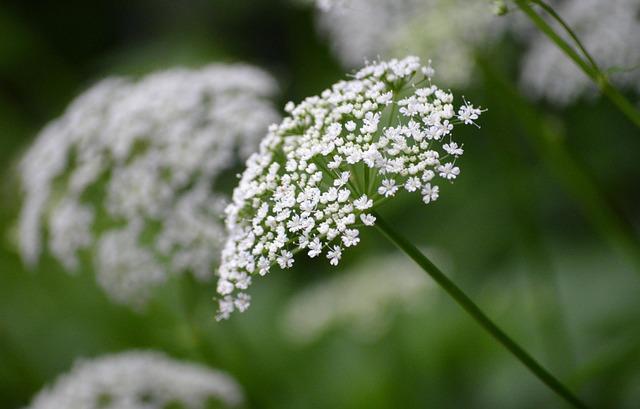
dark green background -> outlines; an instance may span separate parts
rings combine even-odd
[[[346,328],[336,328],[309,346],[296,346],[283,337],[280,324],[285,303],[298,289],[331,275],[345,274],[362,259],[395,251],[373,228],[365,232],[360,247],[348,252],[340,269],[330,269],[326,262],[300,259],[295,270],[277,271],[253,285],[254,304],[248,312],[223,323],[214,322],[214,286],[197,285],[189,280],[174,281],[159,291],[148,311],[140,315],[109,303],[88,272],[70,276],[49,256],[32,272],[23,267],[12,240],[20,199],[14,168],[16,158],[47,122],[58,116],[75,96],[102,77],[117,74],[134,76],[176,65],[197,66],[216,61],[245,61],[268,69],[282,85],[278,106],[319,92],[345,74],[314,26],[313,11],[282,0],[94,1],[36,1],[4,0],[0,5],[0,156],[2,175],[0,214],[0,408],[17,408],[26,405],[37,391],[69,368],[74,359],[136,348],[160,348],[175,357],[205,362],[230,373],[244,386],[250,408],[561,408],[563,404],[476,326],[457,306],[437,290],[414,312],[393,311],[389,331],[365,343]],[[589,403],[598,408],[637,408],[640,404],[640,272],[638,239],[640,222],[640,132],[604,99],[584,100],[564,110],[526,100],[516,86],[520,44],[508,38],[479,57],[484,63],[468,89],[454,91],[489,109],[480,120],[481,130],[468,127],[458,132],[466,150],[461,166],[464,172],[455,185],[442,187],[440,200],[427,208],[414,196],[398,199],[381,209],[383,215],[418,244],[441,248],[453,261],[449,273],[502,326]],[[611,235],[611,225],[597,217],[600,199],[623,225],[633,242],[628,251]],[[576,163],[601,196],[585,194],[584,182],[570,163]],[[558,329],[559,317],[564,317],[564,329]]]

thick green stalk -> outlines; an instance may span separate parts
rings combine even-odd
[[[577,39],[577,37],[551,7],[539,0],[513,0],[516,4],[543,33],[561,49],[595,84],[600,90],[604,94],[617,106],[620,111],[628,117],[636,126],[640,127],[640,113],[632,103],[612,85],[605,74],[598,68],[593,59],[584,48],[578,40],[576,40],[578,46],[585,56],[584,59],[542,18],[538,14],[531,6],[530,3],[537,4],[547,11],[551,10],[550,15],[557,20],[565,29],[571,37]]]
[[[576,408],[589,408],[557,379],[543,367],[530,355],[504,332],[489,318],[482,311],[471,299],[436,266],[410,242],[397,232],[381,218],[379,214],[375,214],[376,219],[376,226],[381,233],[412,259],[444,289],[478,324],[511,353],[542,382],[568,403]]]

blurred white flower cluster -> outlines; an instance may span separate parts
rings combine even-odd
[[[350,79],[338,82],[318,96],[309,97],[296,106],[291,102],[284,108],[289,114],[280,125],[271,126],[257,153],[248,158],[247,167],[233,195],[233,201],[226,210],[226,222],[229,236],[223,250],[217,291],[221,295],[218,319],[225,319],[236,309],[242,311],[249,307],[249,296],[242,291],[247,289],[254,274],[265,275],[276,262],[283,269],[292,267],[294,253],[303,252],[313,258],[324,254],[332,266],[339,264],[344,248],[358,245],[360,226],[374,226],[376,218],[370,213],[375,206],[402,191],[418,193],[427,204],[439,197],[438,181],[452,181],[461,173],[456,161],[463,152],[462,146],[453,140],[452,131],[456,123],[473,124],[482,111],[465,102],[456,112],[453,103],[453,95],[440,89],[431,83],[432,67],[422,65],[417,56],[369,64]]]
[[[330,7],[321,7],[322,0],[316,0],[319,10],[318,20],[320,28],[328,37],[337,55],[347,67],[356,67],[361,65],[364,60],[378,57],[396,57],[409,54],[427,55],[447,70],[439,74],[440,81],[448,86],[456,87],[463,86],[471,79],[474,63],[474,53],[478,47],[488,46],[504,27],[503,22],[493,16],[490,3],[485,0],[352,0],[335,3]]]
[[[318,0],[316,1],[316,5],[320,10],[327,11],[333,9],[331,8],[340,7],[338,8],[344,7],[352,0]]]
[[[239,65],[211,65],[197,70],[175,69],[154,73],[136,81],[124,78],[114,78],[103,80],[75,100],[61,117],[45,128],[21,161],[20,170],[25,198],[20,220],[21,251],[26,262],[34,264],[41,255],[44,241],[57,259],[70,271],[79,270],[83,250],[91,254],[99,282],[114,300],[137,307],[144,304],[152,287],[166,280],[170,273],[189,272],[202,281],[210,278],[224,238],[222,214],[228,198],[218,187],[221,175],[234,169],[256,149],[269,124],[279,119],[268,98],[276,92],[276,82],[266,73],[256,68]]]
[[[640,0],[563,0],[550,2],[557,12],[569,25],[603,71],[614,70],[610,77],[616,85],[640,91]],[[522,82],[524,89],[534,97],[544,98],[561,105],[569,104],[585,94],[594,94],[597,88],[588,77],[548,39],[542,33],[535,33],[529,50],[524,58],[522,70]],[[574,44],[554,21],[553,25],[569,43]]]
[[[50,386],[39,392],[27,409],[167,409],[177,404],[183,409],[206,409],[208,402],[216,402],[227,407],[237,407],[244,401],[243,392],[235,380],[225,373],[196,364],[182,362],[171,359],[160,353],[148,351],[130,351],[94,359],[77,361],[69,373],[62,375]]]
[[[486,0],[305,0],[317,4],[319,26],[327,35],[333,48],[342,62],[349,67],[359,66],[363,60],[379,56],[390,57],[406,54],[427,55],[448,69],[440,75],[441,82],[452,87],[464,87],[473,77],[474,53],[488,48],[502,35],[508,32],[515,34],[525,45],[520,79],[526,92],[534,98],[545,98],[559,105],[569,104],[585,94],[594,93],[596,87],[555,44],[537,30],[512,7],[506,17],[498,18],[492,12],[492,3]],[[640,0],[549,0],[551,5],[576,33],[595,60],[605,71],[612,70],[611,77],[616,85],[640,91],[640,20]],[[568,40],[567,35],[556,22],[552,22],[559,33]],[[552,21],[545,13],[541,12],[542,16]]]
[[[425,292],[431,288],[431,284],[426,274],[410,259],[403,255],[392,255],[385,257],[374,257],[339,275],[313,285],[296,294],[288,304],[284,315],[283,326],[286,335],[295,343],[306,343],[314,341],[331,329],[346,326],[353,331],[355,335],[364,340],[374,339],[383,333],[388,326],[394,308],[410,309],[425,300]]]

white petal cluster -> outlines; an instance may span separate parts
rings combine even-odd
[[[316,5],[320,10],[324,11],[328,11],[332,9],[333,8],[340,7],[344,7],[351,1],[349,0],[317,0]]]
[[[325,257],[331,265],[338,265],[345,249],[359,244],[360,227],[374,225],[375,217],[371,212],[376,205],[403,191],[418,193],[426,204],[438,198],[438,181],[453,181],[461,172],[455,162],[462,152],[452,138],[454,124],[471,123],[482,111],[465,102],[457,111],[453,104],[453,95],[433,85],[429,76],[433,70],[422,65],[416,56],[400,60],[372,63],[355,74],[352,79],[338,82],[317,96],[307,98],[299,104],[288,103],[285,109],[289,114],[280,125],[271,126],[257,153],[251,156],[226,212],[226,222],[229,236],[223,250],[217,291],[221,295],[218,318],[225,319],[235,310],[245,311],[249,304],[249,296],[243,292],[250,284],[253,275],[266,275],[274,263],[284,269],[294,265],[293,255],[300,251],[311,257]],[[442,148],[446,144],[453,155]]]
[[[428,55],[448,70],[439,73],[439,80],[448,86],[457,87],[466,85],[473,75],[474,55],[478,48],[489,46],[504,28],[503,21],[492,14],[490,3],[486,0],[351,0],[337,3],[328,8],[321,7],[320,0],[316,0],[319,10],[318,22],[321,30],[326,33],[336,53],[347,67],[358,67],[364,60],[378,57],[397,57],[404,54]]]
[[[148,351],[129,351],[95,359],[78,361],[69,373],[62,375],[50,386],[39,392],[27,409],[164,409],[176,404],[185,409],[205,409],[208,402],[217,402],[227,407],[238,407],[244,400],[242,390],[235,380],[225,373],[196,364],[182,362],[171,359],[160,353]]]
[[[425,293],[431,286],[427,276],[409,259],[403,255],[393,255],[385,257],[374,257],[350,270],[311,286],[297,294],[291,299],[286,308],[283,323],[285,334],[295,343],[308,343],[317,339],[328,330],[345,325],[352,329],[357,329],[356,335],[366,338],[381,334],[388,324],[390,312],[396,307],[410,308],[422,301]]]
[[[373,59],[379,55],[386,56],[387,51],[391,51],[391,40],[397,30],[411,18],[411,12],[415,10],[420,0],[353,0],[337,2],[333,1],[330,7],[326,7],[322,4],[327,0],[309,0],[315,3],[318,10],[317,23],[320,31],[327,36],[331,46],[338,57],[348,68],[359,67],[367,59]],[[405,52],[408,50],[401,50],[398,52]]]
[[[276,84],[268,74],[256,68],[239,65],[212,65],[197,70],[175,69],[154,73],[139,80],[116,78],[103,80],[76,99],[62,116],[43,130],[21,161],[20,170],[25,197],[20,222],[21,249],[24,258],[30,265],[37,261],[46,245],[54,256],[70,271],[80,268],[84,253],[92,255],[99,282],[115,300],[135,306],[143,305],[150,287],[166,280],[169,273],[189,272],[203,280],[210,279],[224,238],[223,211],[229,198],[217,187],[222,174],[233,171],[256,149],[269,124],[279,119],[268,98],[275,94]]]
[[[616,85],[634,89],[640,93],[640,45],[640,0],[564,0],[551,2],[557,12],[575,32],[587,50],[603,70],[620,69],[610,75]],[[531,40],[531,46],[524,58],[522,69],[522,80],[523,88],[534,97],[545,98],[559,105],[569,104],[585,94],[594,93],[595,87],[591,80],[545,36],[538,33]],[[567,37],[557,24],[554,24],[558,32]]]

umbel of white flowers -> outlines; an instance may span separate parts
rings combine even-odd
[[[171,359],[160,353],[149,351],[130,351],[90,360],[79,360],[69,372],[60,376],[54,383],[37,394],[30,405],[25,409],[164,409],[176,404],[185,409],[205,409],[208,402],[216,402],[226,407],[237,407],[244,401],[243,392],[235,380],[225,373],[196,364],[182,362]]]
[[[403,190],[419,194],[427,204],[439,197],[438,181],[452,181],[461,173],[456,161],[463,152],[462,146],[453,140],[452,130],[457,123],[472,124],[482,111],[465,102],[456,112],[451,94],[431,84],[432,67],[421,65],[419,58],[411,56],[403,59],[372,63],[356,73],[352,79],[338,82],[317,96],[307,98],[299,104],[288,103],[284,109],[290,114],[278,125],[272,125],[259,150],[247,160],[246,169],[233,195],[233,202],[226,208],[228,237],[222,253],[217,290],[220,295],[218,319],[227,318],[235,310],[244,311],[249,305],[249,297],[245,292],[253,275],[265,275],[276,262],[283,269],[292,267],[294,253],[303,252],[310,257],[325,256],[333,266],[339,264],[344,248],[359,244],[359,227],[375,225],[372,208]]]
[[[71,272],[81,267],[85,253],[92,259],[100,284],[115,301],[139,307],[145,304],[151,288],[165,281],[170,273],[189,272],[202,281],[213,277],[213,268],[225,233],[221,215],[229,198],[217,189],[220,175],[233,169],[255,150],[265,129],[279,117],[268,100],[276,91],[275,81],[263,71],[246,65],[211,65],[198,70],[176,69],[154,73],[137,81],[124,78],[114,78],[103,80],[75,100],[62,116],[44,129],[21,161],[20,170],[25,197],[20,219],[20,239],[23,258],[30,264],[36,263],[42,251],[43,239],[54,256]]]

